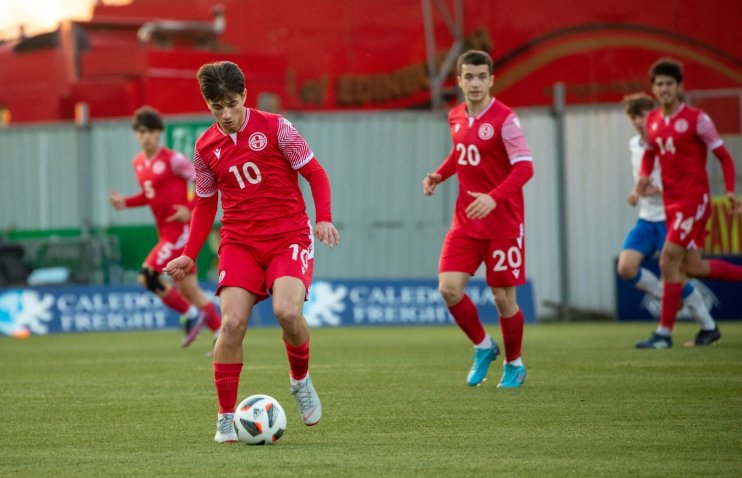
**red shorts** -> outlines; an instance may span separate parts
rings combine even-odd
[[[158,242],[145,259],[144,265],[154,270],[159,273],[163,273],[163,269],[167,266],[168,262],[182,255],[186,241],[178,242],[173,242],[163,239]]]
[[[439,272],[463,272],[473,275],[483,261],[486,266],[486,282],[491,287],[508,287],[521,285],[525,283],[525,270],[524,237],[508,239],[479,239],[468,236],[456,230],[450,230],[443,243],[439,266]]]
[[[270,295],[275,280],[286,276],[298,278],[304,283],[307,295],[311,284],[314,260],[313,249],[313,239],[311,234],[304,233],[290,234],[281,239],[272,241],[252,242],[248,244],[232,243],[222,244],[219,249],[219,274],[216,294],[218,295],[223,287],[240,287],[252,293],[258,297],[258,301],[265,299]]]
[[[702,248],[707,234],[706,225],[710,216],[710,210],[708,196],[705,194],[703,200],[698,203],[688,203],[666,208],[667,226],[667,234],[666,241],[679,245],[686,249]]]

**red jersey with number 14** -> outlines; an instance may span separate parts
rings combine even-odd
[[[449,111],[449,122],[453,144],[452,151],[446,161],[455,161],[459,184],[459,190],[456,204],[452,229],[460,229],[467,236],[484,239],[507,238],[518,238],[524,235],[524,201],[522,189],[509,197],[498,201],[494,210],[483,219],[469,219],[466,215],[466,207],[476,199],[466,192],[489,193],[506,179],[517,162],[524,161],[532,162],[531,153],[523,135],[518,118],[511,109],[493,98],[489,105],[478,115],[474,117],[468,115],[465,102]]]
[[[221,234],[223,244],[231,242],[247,243],[269,239],[281,235],[306,230],[309,234],[309,222],[303,197],[299,188],[297,171],[315,157],[303,138],[289,121],[279,115],[247,108],[245,122],[237,133],[227,134],[215,123],[196,142],[194,161],[196,172],[196,194],[201,197],[209,197],[220,192],[223,212]]]
[[[708,150],[712,150],[723,144],[710,118],[701,110],[682,104],[672,116],[663,116],[662,109],[656,109],[650,112],[646,121],[648,139],[645,155],[659,157],[662,175],[663,199],[667,211],[676,207],[691,204],[701,204],[708,201],[710,189],[706,167]]]

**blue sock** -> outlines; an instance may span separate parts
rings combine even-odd
[[[688,297],[695,290],[693,285],[689,282],[686,282],[683,287],[681,291],[681,297],[684,299]]]

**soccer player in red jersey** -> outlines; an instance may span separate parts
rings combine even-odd
[[[190,274],[175,287],[168,282],[162,282],[160,275],[168,262],[181,254],[188,234],[191,203],[188,198],[188,183],[194,180],[194,166],[184,155],[159,145],[164,125],[161,117],[155,109],[145,106],[136,111],[133,118],[132,127],[142,151],[133,160],[133,168],[142,192],[133,196],[125,197],[114,191],[110,193],[109,200],[116,210],[147,205],[151,208],[157,226],[159,241],[146,258],[139,273],[138,280],[141,285],[160,297],[164,304],[184,316],[186,331],[182,344],[185,348],[192,343],[204,323],[214,332],[218,333],[221,321],[215,305],[201,289],[195,273]]]
[[[706,235],[705,227],[710,214],[710,188],[706,167],[707,150],[711,150],[720,162],[724,178],[726,193],[735,214],[742,214],[742,204],[735,193],[735,170],[733,161],[709,116],[702,111],[684,104],[682,100],[683,73],[681,64],[671,59],[660,59],[651,66],[650,73],[652,91],[661,106],[648,114],[646,125],[647,141],[640,175],[635,190],[640,196],[646,192],[655,157],[659,157],[663,187],[663,196],[668,232],[660,257],[660,269],[664,285],[659,326],[648,340],[637,342],[636,347],[662,349],[672,347],[671,335],[681,300],[682,285],[686,274],[714,279],[739,280],[741,267],[719,260],[709,260],[704,263],[699,250]],[[717,341],[721,335],[717,326],[712,330],[701,330],[695,338],[695,344],[707,345]]]
[[[192,269],[197,254],[207,237],[215,217],[219,194],[223,211],[219,257],[219,281],[217,290],[222,311],[222,329],[214,350],[214,378],[219,406],[215,442],[237,441],[233,420],[243,359],[242,344],[253,305],[271,295],[274,314],[281,328],[290,366],[291,392],[297,403],[303,423],[310,426],[319,422],[322,411],[321,404],[308,372],[310,350],[308,325],[302,314],[313,272],[314,244],[312,229],[298,183],[298,175],[304,177],[310,185],[316,212],[314,236],[331,248],[339,243],[339,235],[332,223],[330,184],[326,173],[303,138],[289,121],[281,116],[245,107],[246,92],[244,75],[238,66],[230,61],[202,65],[197,75],[203,97],[216,122],[196,141],[195,156],[197,202],[193,212],[190,234],[183,255],[169,263],[165,271],[178,281]]]
[[[439,264],[439,290],[456,322],[474,345],[473,365],[467,376],[469,386],[477,386],[485,380],[488,368],[499,352],[498,346],[486,332],[479,318],[476,306],[465,293],[465,285],[483,261],[486,266],[486,280],[492,291],[499,314],[506,355],[503,374],[498,387],[509,388],[521,386],[526,379],[526,370],[521,357],[524,317],[517,303],[515,287],[525,282],[524,204],[522,187],[533,175],[532,158],[517,116],[511,109],[489,94],[494,80],[492,59],[486,52],[470,50],[460,55],[457,63],[458,83],[466,102],[450,110],[449,122],[453,145],[451,153],[436,171],[427,175],[422,181],[424,194],[433,195],[436,185],[454,175],[458,174],[459,190],[452,225],[444,241]]]

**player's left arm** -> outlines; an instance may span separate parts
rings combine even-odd
[[[724,178],[726,195],[730,200],[734,214],[742,214],[742,203],[735,193],[735,183],[736,177],[734,161],[729,153],[715,127],[714,123],[706,113],[702,113],[698,119],[696,129],[698,135],[719,161],[721,166]]]
[[[192,162],[184,155],[178,152],[174,152],[170,164],[173,175],[188,182],[195,182],[195,168]],[[181,222],[186,223],[190,221],[192,212],[196,204],[197,199],[194,194],[194,198],[183,203],[173,204],[173,214],[166,219],[166,222]]]
[[[469,204],[466,210],[467,217],[474,219],[481,219],[487,215],[496,208],[498,202],[502,201],[520,192],[524,186],[533,176],[534,172],[531,153],[517,117],[513,112],[505,121],[502,127],[501,138],[512,167],[506,178],[496,187],[485,194],[478,192],[467,191],[469,195],[476,199]]]
[[[309,183],[315,207],[316,219],[314,234],[323,244],[332,247],[339,244],[339,234],[332,223],[331,204],[331,192],[329,179],[326,172],[317,160],[304,139],[291,123],[281,116],[278,120],[277,135],[279,148],[293,169],[298,171]]]

